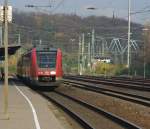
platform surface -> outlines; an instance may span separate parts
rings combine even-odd
[[[15,86],[15,84],[10,82],[9,85],[9,101],[8,112],[9,120],[4,119],[6,118],[6,117],[3,112],[4,112],[4,104],[3,85],[1,81],[0,84],[0,129],[64,129],[61,124],[57,119],[51,110],[49,109],[48,104],[49,102],[42,97],[40,95],[33,91],[29,88],[22,84],[16,86],[28,97],[35,109],[40,127],[41,128],[37,128],[34,119],[35,121],[32,110],[29,104],[26,100],[20,93]]]

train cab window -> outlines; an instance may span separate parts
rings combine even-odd
[[[56,57],[57,51],[53,51],[55,52],[37,52],[37,58],[38,66],[41,68],[55,68],[56,66]]]

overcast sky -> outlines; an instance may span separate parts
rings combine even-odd
[[[128,0],[9,0],[9,3],[13,5],[13,7],[17,8],[21,10],[30,10],[27,8],[25,8],[25,5],[30,4],[39,5],[37,6],[43,5],[47,5],[51,3],[52,4],[52,8],[48,10],[54,10],[54,8],[62,1],[63,1],[59,7],[60,8],[55,9],[56,10],[52,13],[59,13],[57,12],[66,13],[75,13],[81,16],[96,15],[100,16],[104,15],[107,16],[112,17],[114,11],[116,16],[119,17],[128,19],[127,18],[128,12]],[[150,9],[150,0],[131,0],[132,2],[132,11],[138,11],[146,8],[149,9]],[[150,12],[148,13],[140,14],[132,16],[132,21],[137,22],[144,23],[148,21],[150,21]],[[97,8],[96,10],[92,11],[85,9],[88,7],[93,7]],[[29,9],[33,11],[37,11],[39,10],[34,9]],[[3,0],[0,0],[1,4],[3,3]],[[40,10],[42,9],[38,9]]]

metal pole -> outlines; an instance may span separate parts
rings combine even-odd
[[[3,28],[1,22],[0,24],[0,45],[2,48],[3,44],[3,34],[2,36]]]
[[[145,47],[146,43],[146,38],[145,40],[146,36],[149,36],[149,33],[146,33],[150,30],[147,28],[145,28],[143,29],[145,37],[143,38],[145,39],[144,42],[143,46],[144,44],[143,48],[144,62],[143,67],[143,71],[144,73],[143,72],[144,76],[144,80],[146,77],[146,45]]]
[[[144,59],[144,80],[146,77],[146,67],[145,56]]]
[[[145,41],[144,39],[143,50],[143,57],[144,55],[143,60],[144,60],[143,67],[143,76],[145,80],[146,76],[146,45],[145,47],[146,43],[146,38],[147,32],[149,29],[148,28],[144,28],[143,30],[144,34],[143,32],[144,37]],[[149,36],[149,33],[148,34]]]
[[[78,73],[81,75],[82,74],[81,69],[81,36],[79,36],[79,43],[78,56]]]
[[[95,30],[93,28],[92,33],[92,41],[91,50],[91,54],[92,58],[91,58],[93,61],[94,57],[94,51],[95,47],[94,49],[95,39]]]
[[[105,49],[104,42],[102,42],[102,55],[104,58],[105,54]]]
[[[21,45],[21,43],[20,32],[18,35],[18,45]]]
[[[88,67],[91,68],[91,44],[89,40],[88,47]]]
[[[130,69],[130,43],[131,29],[131,12],[130,14],[131,10],[131,0],[128,0],[128,48],[127,61],[127,68]],[[128,74],[129,74],[129,73],[128,72]]]
[[[82,48],[82,75],[85,69],[85,63],[84,50],[85,37],[84,32],[82,35],[82,46],[81,44]]]
[[[42,44],[42,40],[40,38],[39,43],[40,47]]]
[[[144,57],[144,80],[146,76],[146,62],[145,57],[146,59],[145,55],[146,56],[145,50],[146,50],[145,44],[146,40],[144,42],[144,49],[143,53]]]
[[[4,70],[5,74],[4,85],[4,112],[6,116],[6,119],[9,119],[8,114],[8,0],[5,0],[4,5],[4,40],[5,54],[5,65]]]

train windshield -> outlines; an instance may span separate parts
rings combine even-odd
[[[37,51],[37,58],[38,66],[41,68],[55,68],[56,66],[56,57],[57,51],[47,52],[41,52]]]

